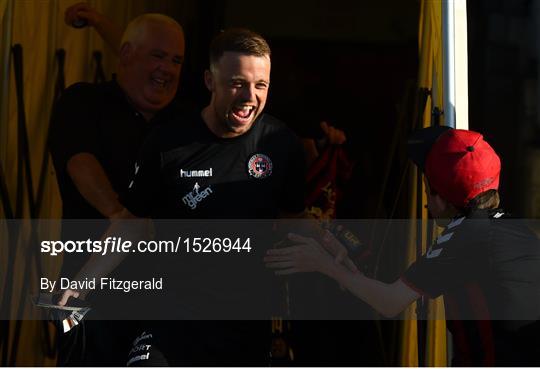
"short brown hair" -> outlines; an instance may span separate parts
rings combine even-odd
[[[469,201],[467,205],[465,210],[469,212],[473,210],[480,209],[494,209],[498,208],[500,203],[500,199],[498,191],[494,189],[490,189],[478,195]]]
[[[481,193],[469,201],[464,208],[457,208],[457,210],[466,215],[470,213],[475,210],[488,209],[495,209],[499,207],[500,203],[500,198],[499,193],[496,189],[491,189]],[[430,195],[434,196],[439,194],[430,186],[428,180],[428,186]]]
[[[247,29],[241,28],[232,28],[221,32],[213,39],[210,45],[210,66],[214,65],[218,62],[225,52],[236,52],[261,57],[266,56],[270,57],[271,51],[267,41],[259,34]]]

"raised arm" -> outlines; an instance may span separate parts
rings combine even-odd
[[[123,31],[107,17],[93,8],[88,3],[82,2],[68,7],[65,12],[65,23],[70,26],[77,28],[81,28],[87,26],[93,27],[104,41],[110,46],[117,56],[119,53],[121,40]]]

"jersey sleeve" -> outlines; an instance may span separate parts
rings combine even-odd
[[[453,289],[463,285],[474,276],[474,265],[473,258],[467,256],[464,252],[467,246],[462,246],[454,245],[443,248],[435,242],[425,255],[415,262],[402,274],[401,279],[404,283],[421,295],[425,295],[431,298],[435,298]]]
[[[161,180],[161,156],[157,144],[158,143],[156,135],[151,134],[146,140],[141,149],[133,169],[133,175],[127,189],[121,197],[120,201],[124,207],[134,215],[138,217],[148,217],[152,216],[154,206],[158,203],[158,197]]]
[[[99,150],[99,133],[98,120],[95,113],[100,109],[98,100],[96,96],[95,86],[84,84],[77,84],[66,89],[54,107],[51,122],[51,126],[49,138],[49,143],[57,171],[66,172],[66,166],[70,158],[79,153],[88,153],[98,156]]]
[[[295,135],[290,145],[290,151],[288,157],[289,158],[288,165],[286,172],[286,185],[284,186],[279,207],[281,211],[289,213],[299,213],[303,211],[305,207],[305,203],[304,199],[305,195],[305,190],[306,176],[307,172],[304,151],[299,139]]]

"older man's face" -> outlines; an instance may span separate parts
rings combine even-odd
[[[168,105],[175,96],[178,86],[181,69],[184,57],[184,37],[180,29],[168,24],[150,24],[140,42],[133,46],[128,55],[121,63],[120,67],[124,69],[124,74],[128,83],[127,94],[137,109],[144,113],[155,113]]]

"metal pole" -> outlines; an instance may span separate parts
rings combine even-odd
[[[8,0],[6,6],[5,11],[1,20],[2,26],[2,37],[0,40],[0,64],[2,67],[0,76],[4,76],[0,80],[0,148],[0,160],[3,164],[7,159],[8,125],[9,90],[11,59],[11,48],[14,0]],[[0,366],[7,366],[8,362],[8,354],[10,331],[10,320],[0,321]],[[5,285],[0,285],[1,289],[0,300],[0,312],[9,312],[10,296],[8,283],[9,278],[5,275]],[[13,255],[13,250],[11,250],[11,244],[13,233],[11,228],[8,223],[8,252],[6,259],[8,266]],[[0,201],[5,201],[8,205],[10,201],[6,186],[3,190],[3,197]],[[5,217],[9,217],[13,214],[4,214]],[[2,319],[6,319],[8,314],[2,317]]]
[[[467,28],[467,0],[453,0],[454,36],[454,68],[455,74],[454,78],[455,114],[455,128],[462,129],[469,129],[468,94],[468,62],[467,37],[468,33]]]
[[[0,57],[0,64],[2,67],[0,76],[4,76],[0,80],[0,133],[2,150],[0,152],[0,161],[5,162],[7,156],[8,138],[7,132],[8,130],[8,121],[9,95],[11,59],[11,50],[12,30],[13,20],[14,0],[8,0],[2,21],[2,30],[1,28],[2,37],[0,41],[1,52]]]
[[[443,66],[443,91],[444,126],[456,127],[455,106],[456,99],[455,94],[455,46],[454,42],[455,38],[455,25],[454,0],[444,0],[442,4],[442,28]]]

